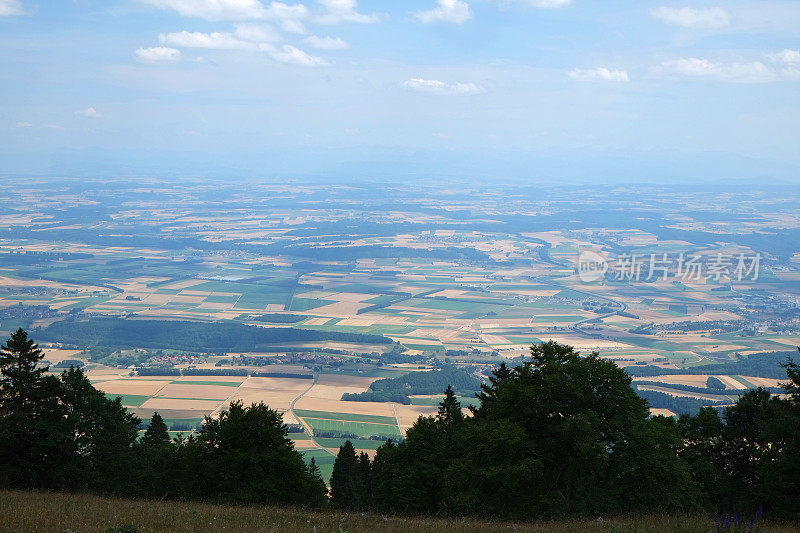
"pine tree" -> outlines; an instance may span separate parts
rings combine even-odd
[[[357,488],[357,504],[360,509],[368,509],[372,507],[373,503],[373,494],[372,471],[371,462],[369,456],[363,451],[359,454],[358,461],[358,476],[359,484]]]
[[[317,465],[314,457],[312,457],[308,469],[310,481],[310,485],[307,491],[308,495],[305,503],[312,506],[321,506],[328,502],[327,496],[328,492],[328,488],[326,483],[323,479],[319,466]]]
[[[308,468],[310,476],[323,482],[321,472],[316,462],[314,457],[312,457]]]
[[[448,385],[443,401],[439,403],[439,407],[437,416],[437,420],[441,423],[447,426],[458,423],[463,420],[463,415],[460,403],[457,399],[451,385]]]
[[[331,491],[331,501],[333,505],[342,508],[356,508],[358,501],[359,488],[361,483],[360,477],[360,472],[357,455],[351,441],[347,440],[340,448],[333,466],[332,476],[330,481]]]
[[[167,426],[161,416],[158,412],[154,412],[147,430],[141,439],[141,444],[155,448],[159,448],[170,445],[171,441],[169,435]]]
[[[42,360],[43,354],[22,329],[18,329],[0,349],[0,486],[30,488],[42,487],[53,488],[63,487],[73,476],[60,476],[61,466],[71,457],[68,449],[69,435],[65,417],[67,412],[59,400],[62,388],[60,382],[56,377],[43,375],[47,368],[38,368],[37,364]]]
[[[0,349],[0,408],[4,413],[28,411],[35,408],[32,402],[36,387],[44,373],[48,371],[49,367],[37,368],[38,363],[44,358],[43,353],[22,328],[13,333],[5,344]]]
[[[497,400],[496,396],[498,387],[502,384],[512,379],[514,375],[514,370],[507,366],[503,361],[497,368],[493,370],[488,383],[480,384],[481,392],[476,395],[480,403],[480,407],[468,406],[469,410],[475,415],[486,406]]]

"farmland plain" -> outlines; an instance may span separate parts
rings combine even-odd
[[[296,445],[328,469],[326,460],[347,436],[369,454],[387,437],[398,438],[419,416],[436,413],[437,394],[411,394],[410,401],[342,401],[342,395],[367,392],[375,381],[454,365],[470,375],[485,377],[500,361],[520,362],[533,342],[555,340],[611,360],[631,370],[638,388],[648,392],[655,413],[671,415],[689,405],[730,403],[745,388],[780,385],[779,360],[800,345],[800,210],[796,191],[689,191],[678,188],[633,186],[608,191],[600,188],[424,185],[285,183],[69,181],[40,179],[0,187],[5,213],[0,214],[0,332],[26,327],[46,350],[53,372],[80,360],[93,384],[146,420],[157,410],[175,433],[192,431],[205,416],[214,416],[233,401],[264,402],[283,413]],[[581,252],[599,253],[611,267],[602,277],[588,281],[581,276]],[[685,260],[693,256],[705,266],[701,276],[686,276]],[[154,323],[180,326],[181,335],[156,335]],[[710,390],[711,375],[722,381],[723,389]],[[200,332],[182,325],[188,322],[204,324]],[[459,391],[466,406],[474,391]]]

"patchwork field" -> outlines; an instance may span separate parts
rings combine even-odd
[[[747,358],[791,353],[800,342],[799,199],[795,190],[755,197],[736,190],[725,195],[648,187],[594,188],[506,186],[455,188],[452,183],[377,186],[286,183],[127,182],[42,180],[17,187],[0,183],[4,212],[0,217],[0,335],[24,326],[43,346],[54,373],[79,359],[93,384],[146,420],[158,409],[171,426],[187,432],[234,401],[263,402],[283,413],[297,447],[326,460],[342,441],[341,434],[354,435],[357,448],[371,452],[381,443],[370,435],[401,436],[420,416],[435,414],[440,390],[411,395],[411,405],[374,401],[343,401],[341,395],[363,393],[377,380],[451,365],[483,380],[501,361],[516,365],[528,355],[530,344],[553,340],[602,357],[630,370],[645,391],[664,393],[652,412],[667,415],[713,402],[730,402],[735,391],[758,386],[778,387],[780,372]],[[116,345],[121,329],[108,332],[86,331],[80,339],[67,339],[70,326],[115,316],[124,324],[153,319],[160,324],[188,321],[203,327],[178,338],[166,334],[153,346],[145,334]],[[599,253],[609,269],[599,280],[580,279],[581,251]],[[736,274],[738,256],[759,257],[758,276]],[[686,276],[689,257],[705,263],[700,276]],[[729,254],[730,266],[715,275],[709,262]],[[726,389],[707,390],[712,374]],[[153,368],[184,375],[145,375]],[[468,392],[460,395],[463,407],[475,401]],[[65,323],[59,337],[47,335]],[[245,375],[187,375],[240,372]]]

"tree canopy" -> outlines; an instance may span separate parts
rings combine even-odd
[[[215,417],[207,417],[195,433],[171,440],[162,416],[155,412],[140,437],[141,421],[123,407],[119,398],[109,399],[94,387],[81,369],[73,367],[54,376],[42,364],[43,353],[23,330],[16,330],[0,349],[0,486],[7,488],[86,491],[109,494],[253,504],[333,505],[337,508],[402,513],[469,515],[523,518],[705,510],[751,512],[760,509],[774,516],[798,519],[800,464],[800,365],[788,359],[782,396],[762,388],[750,390],[724,409],[702,408],[695,414],[676,417],[650,416],[648,402],[636,393],[626,372],[596,353],[583,356],[570,347],[551,342],[531,346],[530,358],[514,368],[501,363],[476,395],[479,403],[466,414],[449,383],[435,415],[420,417],[399,444],[388,440],[371,459],[347,441],[339,448],[330,482],[330,496],[314,459],[307,466],[289,438],[281,413],[262,403],[247,406],[235,401]]]

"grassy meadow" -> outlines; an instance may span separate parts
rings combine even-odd
[[[274,507],[230,507],[211,504],[142,500],[125,500],[81,494],[41,493],[3,490],[0,494],[0,531],[79,532],[217,532],[222,531],[348,533],[367,532],[408,533],[439,532],[492,532],[509,531],[532,532],[590,532],[594,533],[635,532],[643,533],[654,532],[715,532],[712,516],[650,516],[519,523],[451,518],[400,517],[329,511],[313,511],[296,508]],[[759,532],[797,532],[797,525],[760,523]]]

